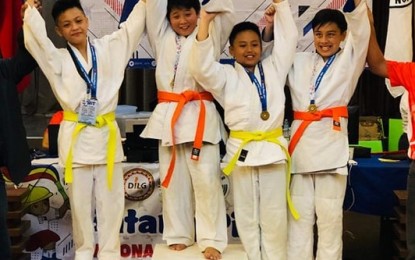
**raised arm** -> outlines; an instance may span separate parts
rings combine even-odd
[[[375,74],[381,77],[388,78],[387,66],[386,61],[378,43],[376,36],[376,33],[374,25],[374,21],[372,13],[368,8],[368,15],[370,23],[371,31],[369,42],[369,47],[367,55],[367,61],[370,71]]]
[[[223,65],[216,61],[216,57],[213,36],[209,33],[213,23],[212,22],[218,14],[218,12],[209,12],[202,8],[200,15],[200,21],[196,38],[192,48],[189,60],[190,64],[189,68],[190,72],[198,83],[206,90],[212,93],[221,105],[222,99],[217,97],[223,97],[223,89],[226,83],[226,74],[223,69]]]
[[[273,30],[273,43],[271,55],[269,56],[273,61],[273,63],[276,68],[278,75],[282,78],[284,78],[284,83],[288,72],[292,65],[296,51],[296,47],[298,39],[298,32],[289,4],[288,0],[280,1],[276,1],[274,0],[273,9],[269,9],[269,14],[265,14],[268,15],[272,14]]]
[[[53,74],[57,74],[61,73],[61,67],[55,58],[59,56],[59,52],[50,39],[48,38],[46,29],[45,22],[35,6],[34,0],[28,0],[25,5],[23,30],[24,32],[24,40],[26,48],[33,57],[37,62],[39,66],[45,74],[49,73]]]
[[[108,43],[108,46],[104,46],[110,50],[119,50],[115,52],[108,52],[111,58],[114,66],[118,66],[125,67],[132,54],[137,48],[139,44],[145,29],[146,9],[146,1],[140,0],[134,7],[125,22],[120,24],[120,29],[116,31],[111,34],[105,36],[101,39],[97,39],[96,42],[101,42],[104,44]]]
[[[147,32],[149,42],[154,53],[157,58],[158,54],[158,48],[161,44],[160,42],[162,37],[165,35],[166,31],[169,26],[168,18],[166,17],[167,13],[167,0],[148,0],[146,4],[146,25],[148,29]]]
[[[350,75],[352,80],[350,85],[355,85],[358,79],[365,67],[368,48],[370,35],[370,26],[369,21],[367,15],[367,7],[365,0],[361,0],[357,6],[353,6],[356,2],[352,2],[352,4],[347,6],[345,5],[343,9],[344,14],[348,25],[347,28],[347,34],[343,48],[343,53],[347,53],[340,58],[340,60],[344,61],[344,65],[350,67],[353,63],[353,68],[351,68]]]
[[[216,16],[219,13],[215,12],[207,12],[206,10],[202,9],[200,13],[200,21],[197,36],[197,40],[199,41],[203,41],[207,39],[209,35],[209,30],[210,24]]]
[[[276,11],[274,6],[272,5],[270,5],[266,10],[264,15],[266,23],[266,25],[263,31],[262,36],[262,40],[266,42],[272,41],[274,36],[273,34],[274,22],[274,15]],[[278,3],[282,1],[283,0],[275,0],[272,2],[277,3]]]
[[[215,0],[213,1],[208,1],[206,4],[202,5],[202,9],[209,13],[216,13],[216,16],[210,18],[214,18],[209,27],[209,34],[212,39],[214,48],[215,60],[219,59],[220,55],[225,47],[229,36],[232,29],[235,24],[234,8],[232,0]]]

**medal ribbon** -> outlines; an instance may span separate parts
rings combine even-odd
[[[251,80],[252,83],[254,83],[257,89],[261,104],[262,110],[262,112],[266,112],[267,110],[267,95],[265,83],[265,78],[263,69],[262,64],[260,61],[258,64],[258,68],[259,68],[261,80],[261,85],[259,82],[254,73],[250,71],[245,68],[245,70],[249,76]]]
[[[286,189],[287,202],[291,213],[295,220],[299,218],[299,214],[294,207],[291,198],[289,189],[290,185],[291,169],[291,158],[289,154],[288,149],[280,142],[278,138],[282,136],[282,128],[280,127],[276,129],[268,132],[258,131],[251,132],[245,131],[230,131],[230,138],[234,138],[238,139],[242,141],[237,151],[232,158],[228,164],[223,170],[226,175],[230,175],[236,164],[242,150],[245,145],[250,142],[255,141],[265,141],[270,142],[276,144],[281,147],[284,152],[286,156],[287,163],[286,174],[286,178],[287,182]]]
[[[171,82],[171,87],[173,87],[175,82],[176,74],[180,57],[182,47],[179,34],[178,36],[177,34],[175,38],[176,46],[176,54],[174,66],[174,73],[173,78]]]
[[[91,95],[91,99],[95,99],[96,101],[97,83],[97,59],[95,49],[93,45],[89,44],[92,58],[92,65],[91,76],[87,73],[85,69],[82,65],[78,58],[76,56],[74,52],[69,45],[67,45],[67,49],[69,52],[75,64],[75,66],[80,76],[83,78],[87,85],[87,95]]]
[[[316,81],[314,85],[314,88],[311,88],[310,93],[310,104],[315,104],[315,95],[325,74],[333,62],[336,56],[337,55],[333,55],[329,57],[329,58],[322,69],[317,77]]]

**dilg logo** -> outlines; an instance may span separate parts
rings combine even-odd
[[[151,173],[145,169],[139,168],[135,168],[128,171],[124,174],[124,182],[125,198],[129,200],[136,201],[141,201],[147,199],[153,193],[155,186],[155,182],[153,177]]]

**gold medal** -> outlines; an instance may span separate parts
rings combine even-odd
[[[262,111],[260,115],[261,119],[265,121],[269,119],[270,115],[268,111]]]
[[[308,107],[308,112],[316,112],[317,110],[317,106],[314,104],[310,104]]]

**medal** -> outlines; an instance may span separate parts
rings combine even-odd
[[[261,79],[261,83],[259,82],[254,73],[250,71],[245,68],[245,70],[250,78],[252,83],[256,86],[260,101],[261,105],[261,109],[262,111],[260,114],[260,118],[264,121],[268,120],[270,116],[270,114],[267,110],[267,93],[265,83],[265,77],[263,69],[262,64],[263,63],[259,62],[258,67],[260,74]]]
[[[269,119],[270,115],[268,111],[262,111],[260,115],[261,119],[265,121]]]
[[[317,110],[317,106],[314,104],[310,104],[308,107],[308,112],[316,112]]]

